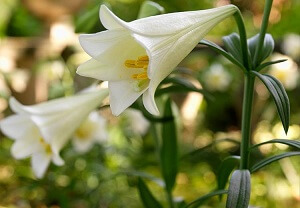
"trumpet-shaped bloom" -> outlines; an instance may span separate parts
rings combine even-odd
[[[65,163],[61,158],[58,153],[53,151],[52,147],[44,139],[35,123],[31,120],[29,116],[25,115],[13,115],[1,121],[0,125],[2,132],[14,140],[15,140],[14,144],[12,145],[11,152],[13,156],[17,159],[22,159],[31,156],[31,163],[35,176],[39,178],[43,177],[44,174],[51,161],[57,165],[62,165]]]
[[[77,73],[80,75],[109,81],[110,101],[111,108],[114,115],[118,115],[133,103],[137,98],[143,94],[143,102],[147,110],[151,113],[157,115],[159,114],[154,98],[155,91],[161,81],[180,63],[182,59],[188,55],[197,44],[214,26],[227,17],[236,12],[237,8],[232,5],[206,10],[174,13],[155,16],[141,19],[127,23],[123,21],[116,16],[106,7],[102,5],[100,9],[100,20],[107,30],[99,33],[81,35],[79,38],[82,48],[93,58],[79,66]]]
[[[21,159],[27,157],[32,156],[32,166],[35,174],[39,179],[43,176],[51,160],[57,165],[63,165],[63,160],[59,157],[59,152],[82,122],[86,119],[90,112],[94,110],[108,95],[108,89],[98,89],[92,88],[70,97],[61,98],[38,104],[30,106],[25,106],[19,103],[16,99],[12,98],[10,100],[10,107],[16,114],[6,118],[0,122],[0,127],[3,133],[15,140],[11,150],[13,156],[17,159]]]
[[[75,149],[77,151],[81,153],[85,153],[86,152],[93,147],[93,144],[98,143],[103,143],[108,138],[108,134],[106,128],[106,120],[96,112],[94,111],[90,113],[88,117],[80,126],[75,132],[72,142]]]
[[[21,115],[25,115],[29,116],[32,121],[37,125],[45,141],[50,144],[54,151],[58,153],[66,143],[71,137],[74,132],[87,117],[90,112],[100,105],[104,98],[106,98],[108,94],[108,89],[96,89],[94,88],[83,91],[76,95],[68,97],[51,100],[47,102],[42,103],[30,106],[25,106],[19,103],[16,99],[12,98],[10,100],[10,106],[14,112]],[[17,129],[18,125],[13,127]]]

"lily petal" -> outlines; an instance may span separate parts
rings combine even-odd
[[[123,27],[118,23],[119,19],[119,18],[114,15],[105,5],[101,5],[99,12],[99,17],[102,24],[106,29],[110,30],[115,29],[119,29]]]
[[[19,159],[23,159],[28,157],[34,153],[38,151],[42,148],[39,142],[39,138],[29,137],[30,138],[21,139],[17,140],[12,146],[11,148],[11,152],[14,158]]]
[[[228,14],[230,10],[232,11],[231,15],[232,14],[237,11],[237,7],[233,5],[228,5],[216,8],[204,10],[171,13],[153,16],[136,20],[128,23],[124,21],[119,18],[108,9],[105,5],[101,5],[100,12],[100,19],[102,23],[106,28],[110,30],[115,29],[126,28],[134,33],[146,35],[151,36],[155,36],[175,34],[188,27],[201,25],[223,14]]]
[[[106,39],[105,35],[104,38],[97,33],[94,37],[84,35],[80,36],[82,47],[94,58],[82,64],[78,67],[77,72],[80,75],[102,80],[114,81],[127,79],[131,79],[132,75],[140,72],[140,69],[129,69],[125,67],[124,62],[129,59],[135,59],[139,56],[146,55],[146,50],[132,37],[128,31],[126,31],[126,35],[121,34],[119,38],[115,38],[115,44],[110,44],[110,47],[105,43]],[[97,37],[99,42],[95,45],[95,40]],[[120,48],[126,48],[126,50],[120,50]],[[100,48],[99,52],[96,51]]]
[[[44,175],[50,163],[51,157],[51,155],[49,155],[43,152],[40,152],[33,154],[31,159],[31,163],[33,170],[34,173],[37,178],[42,178]]]
[[[128,38],[129,33],[127,30],[121,29],[117,29],[119,30],[109,30],[92,34],[82,34],[79,36],[79,40],[80,44],[85,51],[92,57],[98,57],[111,47],[117,47],[118,43],[122,41],[127,38]]]
[[[94,143],[94,139],[92,138],[87,138],[83,139],[77,138],[75,137],[72,141],[74,147],[76,151],[80,153],[84,153],[88,151],[92,146]]]
[[[15,112],[21,114],[27,114],[42,115],[53,114],[66,111],[67,110],[78,108],[81,106],[86,104],[86,102],[90,102],[92,100],[101,100],[102,102],[103,96],[107,96],[107,92],[106,90],[102,90],[96,89],[98,90],[89,91],[84,93],[80,93],[76,95],[52,100],[34,105],[29,106],[25,106],[20,103],[13,97],[11,97],[9,101],[11,109]]]
[[[2,120],[1,119],[0,126],[1,130],[4,134],[13,139],[16,140],[27,138],[38,138],[39,134],[40,134],[38,129],[32,121],[31,121],[29,116],[25,115],[19,115],[21,114],[17,115],[12,115]]]
[[[109,83],[110,104],[113,115],[117,116],[121,113],[127,108],[140,96],[148,89],[146,88],[141,91],[135,91],[133,85],[134,85],[133,81],[124,80],[122,81],[114,81],[109,82]]]
[[[160,113],[156,104],[154,97],[154,93],[150,93],[148,88],[148,90],[143,94],[143,103],[147,111],[154,115],[159,116]]]
[[[55,165],[60,166],[64,165],[64,161],[60,156],[59,154],[54,153],[52,156],[52,160]]]
[[[19,103],[14,99],[11,99],[10,105],[14,111],[19,112],[26,113],[38,127],[43,137],[47,143],[51,144],[54,152],[58,153],[70,138],[73,133],[76,129],[92,110],[96,108],[103,100],[108,94],[108,89],[102,89],[96,91],[81,93],[75,96],[53,100],[43,103],[31,106],[24,106]]]

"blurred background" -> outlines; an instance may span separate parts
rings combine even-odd
[[[0,134],[0,207],[24,207],[55,208],[62,207],[87,208],[91,207],[134,208],[142,207],[136,188],[136,176],[144,174],[150,188],[158,199],[165,201],[163,190],[156,179],[160,177],[158,160],[155,150],[155,145],[149,128],[151,124],[137,111],[129,110],[117,118],[111,115],[110,110],[106,108],[100,112],[107,120],[108,140],[100,145],[95,145],[85,154],[76,152],[70,143],[61,154],[67,164],[62,167],[51,165],[43,180],[34,179],[30,166],[30,160],[17,161],[9,154],[13,141]],[[143,0],[38,0],[0,0],[0,119],[12,113],[8,106],[8,98],[14,95],[22,104],[33,104],[50,99],[71,95],[94,82],[94,80],[80,77],[75,73],[78,65],[89,59],[80,47],[78,40],[78,33],[90,33],[105,30],[98,18],[99,6],[104,3],[109,6],[116,15],[127,21],[136,19]],[[183,199],[188,202],[216,188],[216,176],[222,160],[229,155],[239,155],[239,148],[235,141],[240,141],[240,127],[243,85],[243,75],[235,66],[205,47],[199,46],[179,65],[179,70],[189,70],[187,77],[197,85],[207,90],[214,97],[213,101],[206,100],[200,93],[178,94],[172,95],[177,105],[178,125],[180,132],[180,167],[174,194],[179,201]],[[291,124],[288,135],[285,134],[276,111],[276,107],[267,90],[261,82],[257,81],[255,89],[255,97],[253,117],[253,143],[258,143],[273,139],[300,139],[300,84],[299,80],[300,48],[300,0],[274,0],[268,31],[274,37],[276,44],[272,60],[287,58],[288,61],[270,67],[263,71],[278,78],[286,88],[291,104]],[[255,207],[268,208],[296,208],[300,206],[300,157],[291,157],[274,163],[253,175],[252,182],[251,204]],[[231,3],[237,5],[243,14],[249,38],[258,33],[261,21],[264,4],[263,0],[244,1],[240,0],[166,0],[157,2],[164,8],[166,13],[182,11],[206,9]],[[230,17],[220,24],[206,37],[222,46],[221,37],[237,31],[234,20]],[[285,145],[272,144],[262,146],[251,157],[252,162],[288,150]],[[209,199],[203,208],[224,207],[226,196],[221,202],[216,198]]]

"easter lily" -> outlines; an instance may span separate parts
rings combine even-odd
[[[238,10],[234,5],[229,5],[213,9],[196,11],[173,13],[160,15],[141,19],[130,22],[125,22],[113,14],[106,6],[102,5],[100,9],[100,19],[102,23],[107,30],[96,34],[85,34],[80,36],[79,40],[83,49],[93,58],[79,66],[77,73],[80,75],[109,81],[110,101],[111,108],[114,115],[118,115],[133,103],[137,98],[143,94],[143,102],[146,109],[151,113],[155,115],[159,114],[154,98],[155,91],[161,81],[169,75],[172,71],[193,49],[202,38],[217,24]]]
[[[14,158],[19,159],[27,158],[31,156],[31,163],[34,173],[37,178],[42,178],[45,172],[51,161],[57,165],[62,165],[65,163],[61,158],[58,153],[53,151],[51,146],[44,139],[35,123],[26,115],[17,114],[8,117],[0,122],[0,125],[2,132],[15,141],[11,148],[11,152]]]
[[[98,143],[102,143],[106,140],[107,140],[108,136],[106,128],[106,120],[96,112],[94,111],[89,114],[90,115],[86,119],[75,132],[72,140],[75,150],[79,152],[80,153],[84,153],[86,152],[93,147],[93,144]]]
[[[39,179],[43,176],[51,160],[57,165],[63,165],[63,160],[59,157],[59,152],[70,138],[75,131],[86,118],[96,107],[100,105],[103,100],[108,94],[108,89],[96,89],[94,88],[83,91],[77,95],[61,98],[30,106],[25,106],[21,104],[14,98],[10,98],[10,107],[16,114],[6,118],[0,122],[0,127],[3,133],[15,140],[16,140],[11,150],[13,155],[16,159],[21,159],[32,155],[32,166],[35,174]]]
[[[90,89],[77,94],[73,96],[51,100],[47,102],[42,103],[30,106],[25,106],[19,103],[16,99],[12,98],[10,100],[10,106],[15,113],[22,115],[27,115],[37,126],[44,140],[49,143],[55,152],[58,153],[70,138],[75,131],[86,118],[89,114],[93,110],[100,105],[104,98],[106,98],[108,94],[108,89]],[[19,126],[14,126],[15,130],[18,131]]]

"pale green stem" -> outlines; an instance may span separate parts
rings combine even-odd
[[[240,154],[241,158],[240,169],[248,169],[249,155],[249,150],[248,152],[251,136],[251,121],[252,109],[253,97],[254,85],[255,77],[253,77],[250,73],[246,73],[248,74],[245,74],[244,87],[244,96],[243,100],[242,117],[242,129],[241,127],[242,134],[241,145]]]
[[[253,68],[255,68],[261,63],[258,63],[259,58],[261,55],[261,53],[263,45],[266,32],[268,24],[269,17],[272,5],[273,0],[266,0],[266,2],[264,10],[263,18],[261,28],[261,30],[259,34],[259,41],[255,51],[255,53],[253,61]]]

